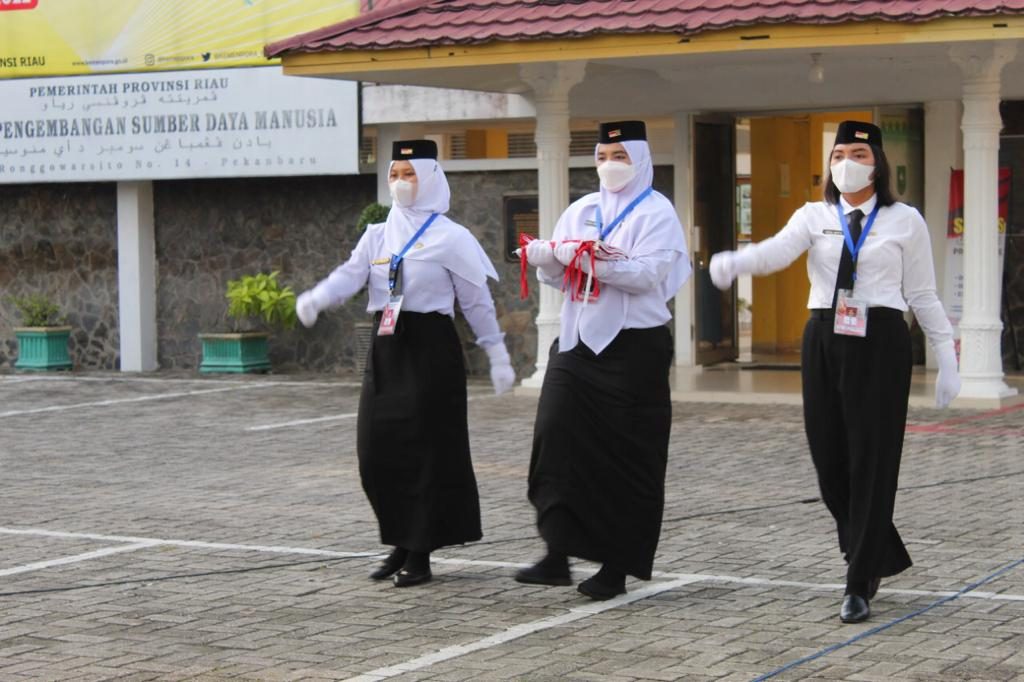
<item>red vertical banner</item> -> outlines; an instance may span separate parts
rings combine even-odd
[[[947,234],[948,239],[962,236],[964,229],[964,171],[960,169],[952,169],[950,179],[949,204]],[[1011,178],[1011,167],[1000,167],[998,171],[998,228],[999,234],[1005,234],[1008,219]]]
[[[963,234],[964,222],[964,178],[962,169],[951,169],[949,193],[949,202],[947,236],[949,238],[955,238],[959,237]]]

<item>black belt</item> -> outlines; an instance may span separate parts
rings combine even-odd
[[[868,319],[904,319],[904,312],[900,310],[886,307],[870,307],[868,311]],[[835,314],[834,309],[810,309],[810,319],[829,321],[834,320]]]

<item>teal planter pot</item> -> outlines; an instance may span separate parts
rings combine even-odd
[[[199,334],[202,345],[202,361],[199,368],[200,373],[243,373],[266,372],[271,369],[268,353],[268,333],[256,332],[243,333]]]
[[[68,350],[69,337],[72,329],[69,325],[60,327],[22,327],[14,329],[18,347],[18,356],[14,366],[18,369],[39,371],[60,370],[71,370],[72,364]]]

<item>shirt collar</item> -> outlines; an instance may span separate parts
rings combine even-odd
[[[870,214],[877,204],[878,198],[876,193],[871,196],[868,200],[856,207],[851,206],[845,199],[844,197],[840,196],[840,203],[842,207],[844,215],[849,215],[854,210],[861,210],[864,215]]]

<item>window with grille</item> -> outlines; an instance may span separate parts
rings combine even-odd
[[[376,152],[377,140],[375,136],[364,136],[360,138],[359,149],[359,161],[360,165],[372,165],[376,163]]]
[[[448,158],[453,159],[466,159],[466,137],[465,133],[456,133],[449,135],[449,141]]]
[[[594,149],[599,140],[599,132],[595,130],[580,130],[576,131],[571,131],[570,152],[570,156],[593,156]]]
[[[536,157],[536,147],[533,132],[527,133],[508,133],[508,158],[531,158]]]

